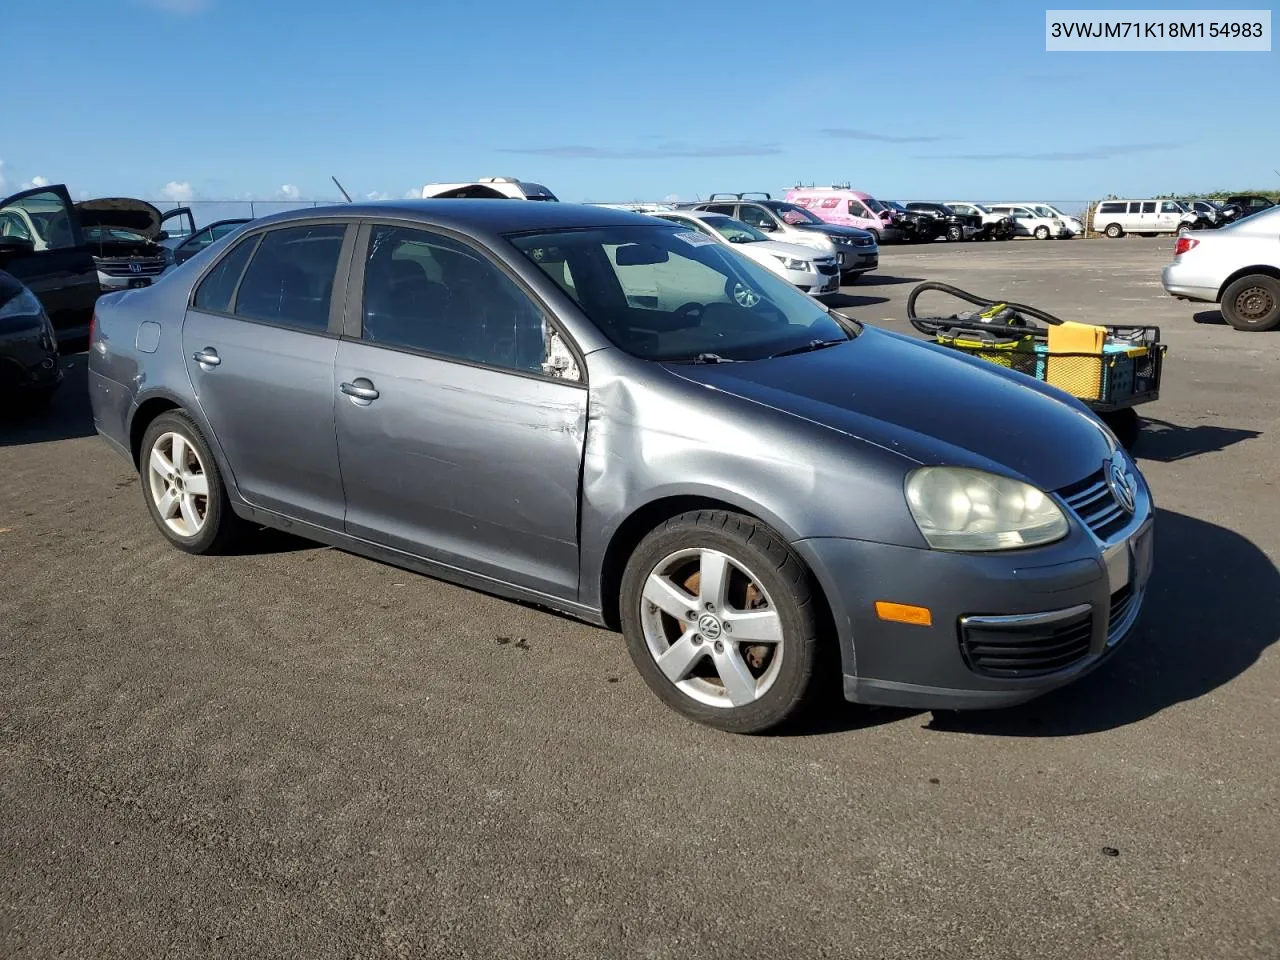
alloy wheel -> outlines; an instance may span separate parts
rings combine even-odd
[[[778,678],[785,649],[781,616],[759,579],[741,563],[721,551],[694,547],[672,553],[658,563],[646,579],[640,603],[640,621],[648,651],[665,677],[692,700],[718,708],[743,707],[762,698]]]
[[[197,536],[204,527],[209,511],[209,485],[205,467],[194,445],[180,433],[171,431],[161,434],[152,445],[148,460],[148,485],[153,502],[160,517],[169,530],[181,537],[188,538]]]

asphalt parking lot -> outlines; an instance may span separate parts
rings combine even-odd
[[[280,535],[263,536],[249,555],[196,559],[169,548],[153,527],[131,469],[91,435],[80,355],[48,416],[0,430],[0,957],[695,957],[1274,958],[1280,955],[1280,522],[1279,335],[1236,333],[1210,309],[1167,298],[1157,278],[1171,239],[885,247],[879,272],[845,290],[842,305],[859,319],[905,330],[905,299],[915,280],[931,279],[1035,304],[1069,319],[1159,324],[1170,347],[1163,393],[1136,451],[1159,504],[1155,577],[1142,624],[1115,658],[1082,683],[1015,710],[967,715],[872,711],[834,703],[804,729],[776,738],[738,738],[688,724],[647,692],[617,635]]]

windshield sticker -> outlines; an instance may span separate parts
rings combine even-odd
[[[695,247],[703,245],[716,243],[715,239],[695,231],[682,232],[674,233],[674,236]]]

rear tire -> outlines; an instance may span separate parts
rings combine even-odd
[[[762,733],[794,718],[814,695],[820,624],[818,587],[807,568],[785,542],[761,522],[734,512],[696,511],[677,516],[646,535],[628,561],[621,583],[620,617],[630,656],[649,688],[671,708],[693,720],[731,733]]]
[[[224,483],[211,451],[198,427],[185,413],[175,410],[161,414],[147,428],[140,448],[139,471],[144,500],[160,532],[178,549],[194,554],[212,554],[224,552],[240,538],[248,525],[232,511]]]
[[[1243,277],[1230,284],[1223,293],[1221,305],[1224,318],[1237,330],[1253,332],[1270,331],[1280,326],[1280,280],[1268,275],[1256,274]]]
[[[1124,230],[1118,223],[1112,223],[1105,228],[1105,233],[1108,238],[1115,239],[1120,238],[1124,236]]]

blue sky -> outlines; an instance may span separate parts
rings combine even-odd
[[[543,1],[351,0],[0,0],[0,33],[44,39],[5,45],[8,83],[0,157],[5,193],[31,182],[66,182],[77,196],[127,195],[151,198],[335,198],[334,173],[353,195],[398,196],[429,181],[509,174],[546,183],[564,200],[691,198],[716,190],[782,190],[797,181],[846,181],[885,199],[1076,198],[1230,188],[1280,188],[1280,126],[1276,122],[1280,53],[1045,53],[1043,3],[851,2],[813,6],[746,0]]]

